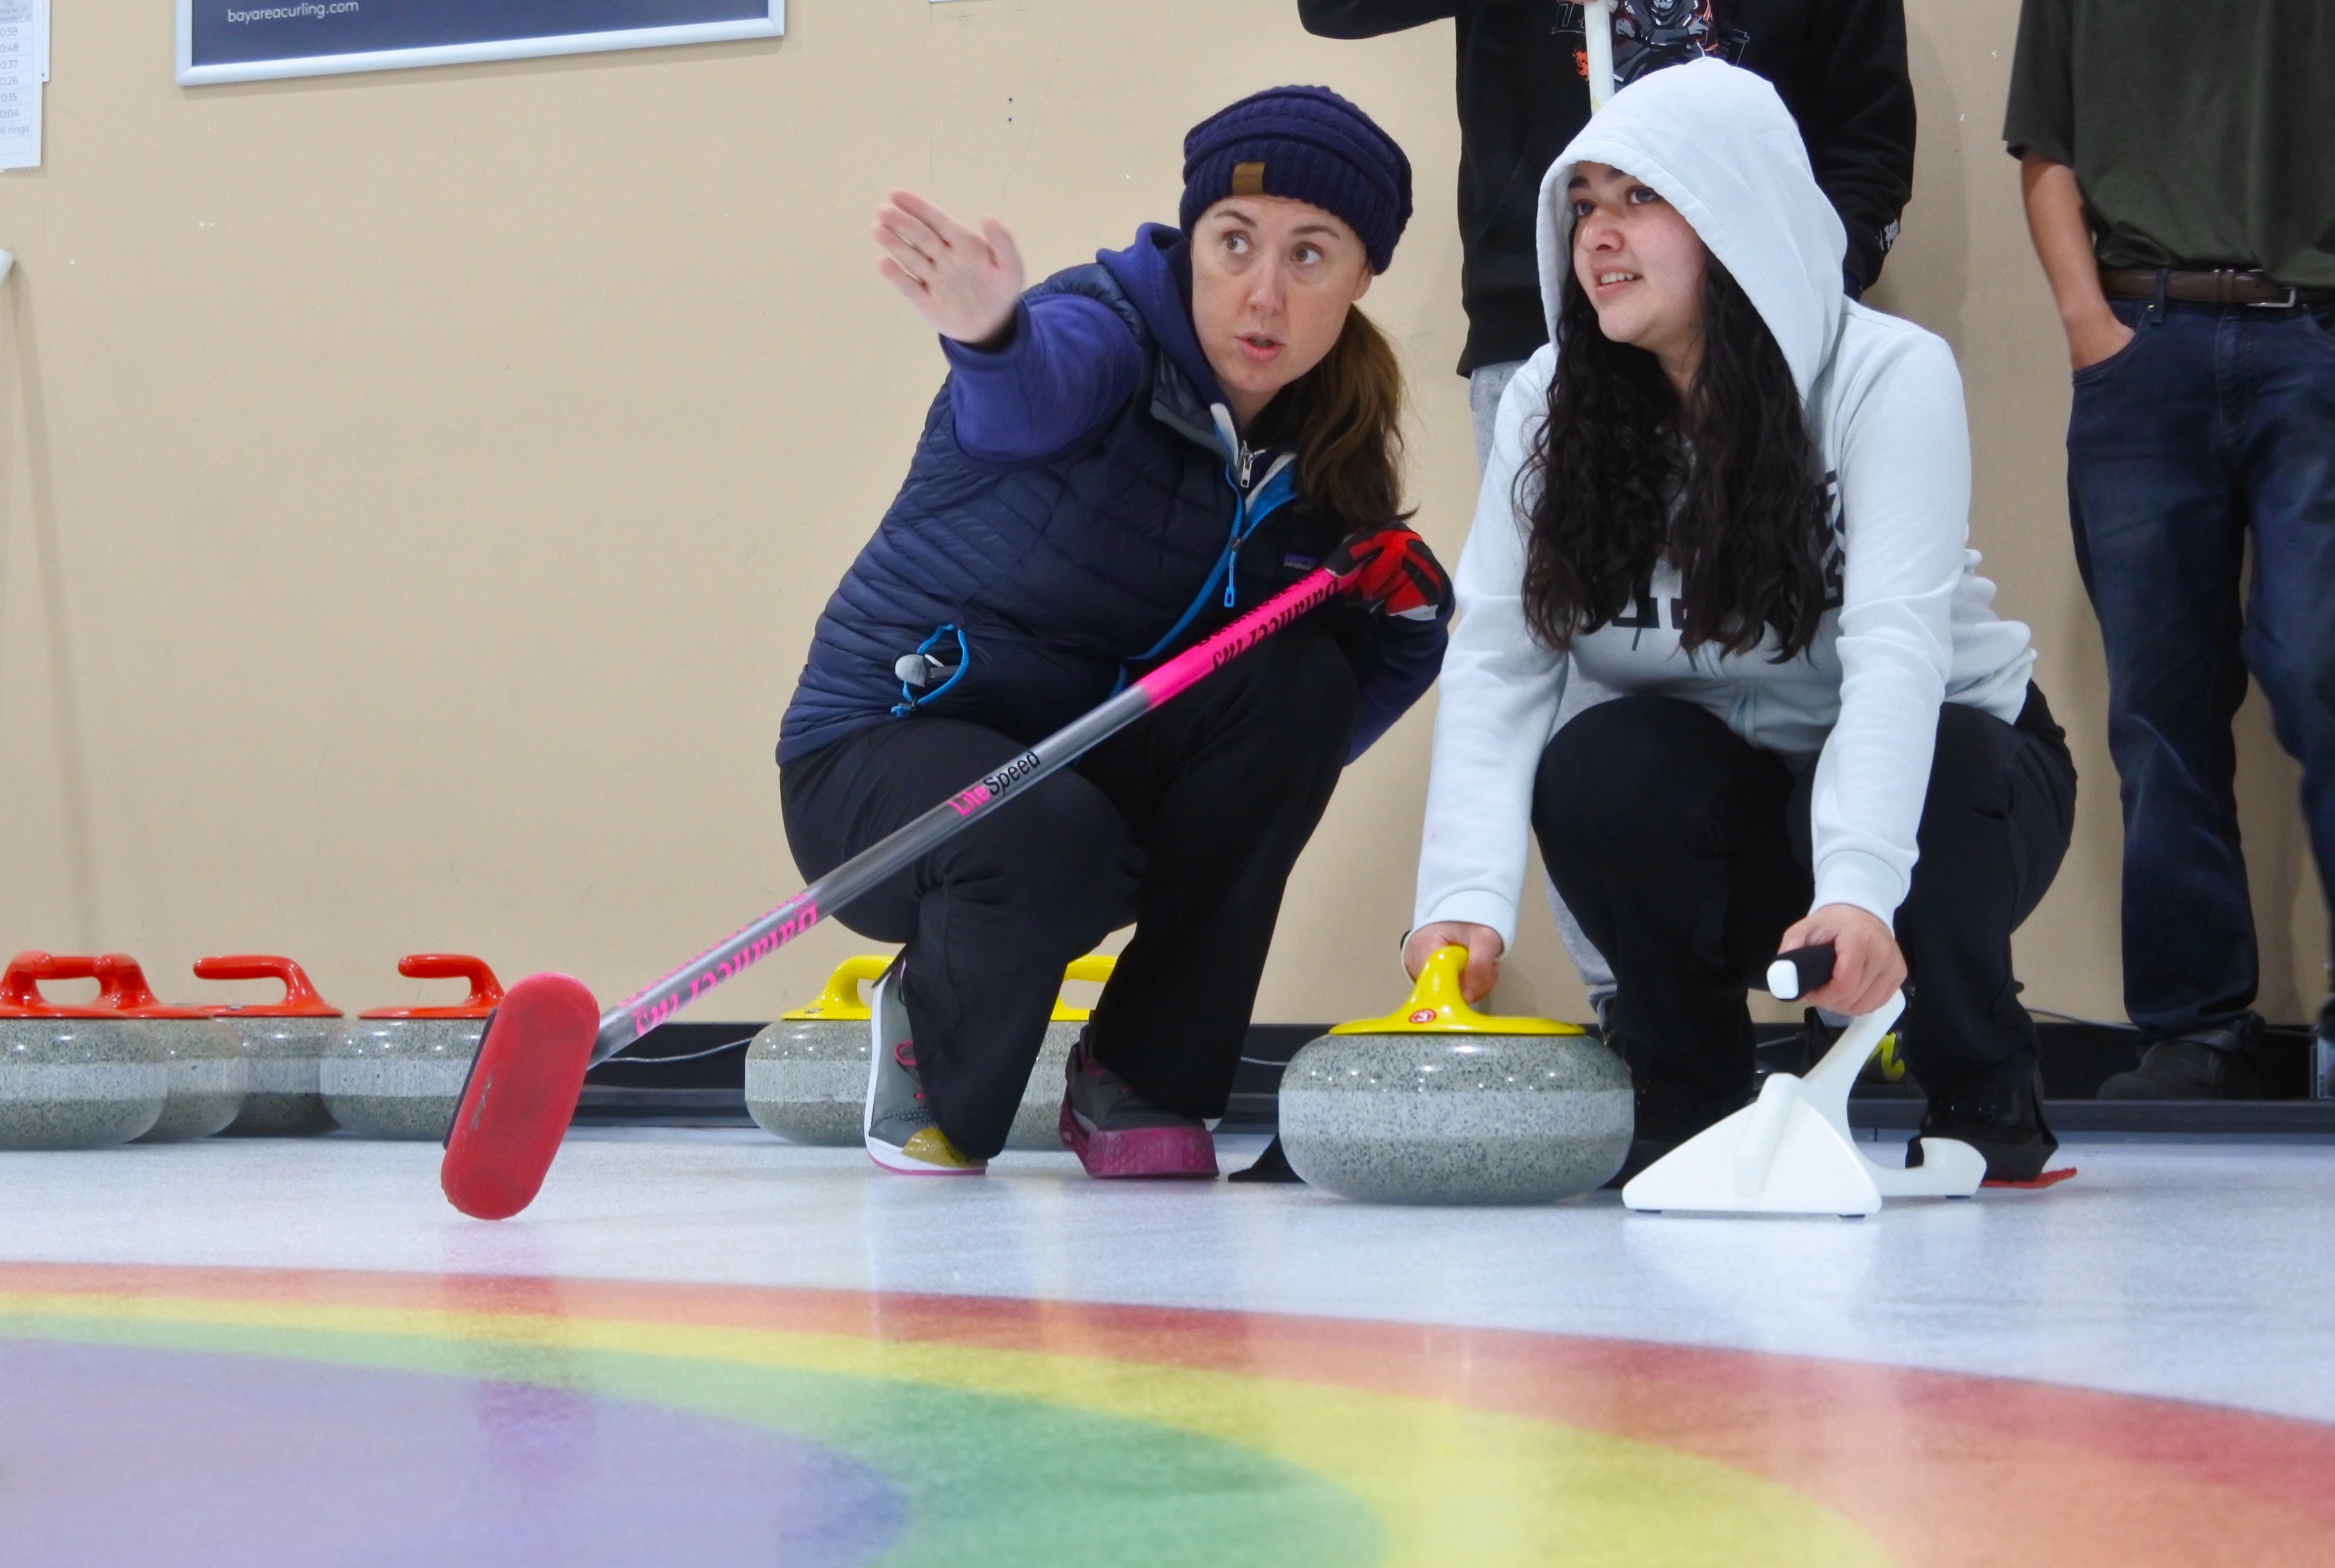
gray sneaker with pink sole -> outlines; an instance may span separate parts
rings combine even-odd
[[[1115,1073],[1092,1060],[1089,1039],[1083,1035],[1071,1055],[1059,1128],[1063,1145],[1077,1154],[1088,1175],[1099,1178],[1214,1178],[1218,1173],[1212,1134],[1202,1120],[1154,1108]]]

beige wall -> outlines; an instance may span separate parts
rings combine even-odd
[[[1042,271],[1172,214],[1182,130],[1232,96],[1274,81],[1329,81],[1379,114],[1417,161],[1420,218],[1371,305],[1404,344],[1418,387],[1414,479],[1425,533],[1456,553],[1474,490],[1458,348],[1448,26],[1356,45],[1305,38],[1285,1],[797,0],[784,41],[196,91],[173,87],[169,5],[92,0],[59,15],[44,170],[0,176],[0,242],[19,256],[0,317],[0,944],[134,950],[170,994],[201,952],[286,950],[352,1009],[421,995],[391,968],[410,949],[477,950],[509,974],[567,968],[613,1000],[792,890],[769,752],[816,610],[887,501],[943,366],[929,340],[872,274],[864,231],[872,199],[894,181],[1011,221]],[[2021,945],[2033,1001],[2076,1013],[2116,1014],[2116,808],[2100,731],[2101,661],[2067,553],[2059,467],[2065,369],[1996,137],[2014,3],[1914,0],[1914,66],[1924,126],[1915,201],[1879,301],[1945,334],[1962,354],[1979,460],[1977,532],[2011,611],[2036,625],[2045,682],[2074,729],[2088,795],[2068,871]],[[1390,1005],[1427,760],[1424,709],[1352,771],[1293,885],[1259,1016],[1318,1021]],[[2273,1012],[2316,1002],[2324,933],[2292,818],[2293,771],[2248,715],[2247,805]],[[828,928],[702,1010],[767,1018],[858,940]],[[1578,986],[1539,915],[1522,939],[1503,1005],[1579,1014]]]

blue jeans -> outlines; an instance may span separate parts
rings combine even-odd
[[[2233,793],[2233,719],[2253,677],[2263,685],[2282,746],[2303,764],[2302,804],[2322,885],[2335,890],[2335,312],[2116,302],[2114,308],[2136,336],[2114,357],[2076,373],[2068,447],[2070,507],[2078,563],[2104,634],[2109,685],[2109,745],[2120,779],[2125,829],[2122,917],[2125,994],[2130,1018],[2152,1039],[2214,1027],[2240,1019],[2256,996],[2259,966]],[[2250,582],[2242,570],[2249,534],[2254,553]]]

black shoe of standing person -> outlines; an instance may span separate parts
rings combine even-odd
[[[2314,1049],[2311,1066],[2312,1075],[2311,1092],[2312,1099],[2335,1099],[2335,995],[2330,995],[2320,1011],[2314,1033]]]
[[[1303,1185],[1303,1180],[1289,1164],[1281,1139],[1277,1136],[1252,1166],[1228,1175],[1226,1180],[1235,1183],[1270,1183]]]
[[[1921,1138],[1932,1136],[1969,1144],[1986,1158],[1988,1182],[2028,1184],[2037,1182],[2059,1145],[2043,1115],[2041,1081],[2034,1050],[2028,1049],[1988,1068],[1928,1087],[1926,1112],[1905,1156],[1909,1168],[1923,1164]]]
[[[2101,1084],[2098,1099],[2140,1100],[2248,1099],[2262,1098],[2253,1050],[2262,1020],[2250,1011],[2231,1023],[2157,1041],[2146,1047],[2136,1070],[2113,1076]]]
[[[1711,1081],[1685,1079],[1666,1071],[1624,1044],[1615,1049],[1631,1065],[1635,1082],[1633,1135],[1623,1166],[1603,1186],[1616,1190],[1688,1140],[1749,1104],[1755,1083],[1750,1075]]]

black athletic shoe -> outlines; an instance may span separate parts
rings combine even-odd
[[[2109,1077],[2098,1092],[2098,1098],[2109,1099],[2163,1100],[2261,1099],[2261,1088],[2253,1055],[2261,1020],[2249,1012],[2231,1024],[2160,1040],[2146,1048],[2136,1070]]]
[[[1251,1166],[1229,1174],[1226,1179],[1234,1183],[1267,1183],[1303,1185],[1303,1180],[1289,1164],[1281,1139],[1276,1136],[1265,1150]]]
[[[1685,1139],[1633,1138],[1623,1165],[1602,1186],[1607,1190],[1617,1190],[1624,1186],[1639,1174],[1677,1148]]]
[[[2025,1184],[2037,1181],[2058,1145],[2041,1110],[2041,1079],[2031,1050],[2022,1050],[2002,1063],[1947,1081],[1930,1090],[1924,1118],[1907,1148],[1906,1164],[1910,1168],[1923,1165],[1923,1137],[1950,1138],[1968,1144],[1985,1157],[1987,1181]]]
[[[1686,1079],[1666,1071],[1623,1045],[1617,1050],[1631,1065],[1636,1081],[1633,1137],[1623,1166],[1603,1186],[1615,1190],[1691,1137],[1741,1108],[1750,1101],[1756,1083],[1748,1073],[1739,1079]]]
[[[2335,1059],[2335,995],[2330,995],[2319,1012],[2315,1034],[2315,1049],[2312,1062],[2312,1080],[2311,1092],[2313,1098],[2335,1099],[2335,1081],[2330,1081],[2328,1075],[2330,1070],[2321,1064]]]

